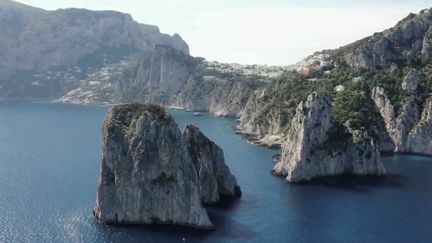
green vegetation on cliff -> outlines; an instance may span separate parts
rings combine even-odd
[[[270,114],[284,114],[281,123],[284,132],[289,128],[289,124],[295,112],[295,109],[300,102],[305,100],[307,96],[313,92],[324,94],[332,101],[332,113],[339,125],[349,122],[352,129],[366,131],[371,129],[375,129],[378,125],[382,125],[382,119],[377,109],[370,96],[371,90],[375,87],[382,87],[395,109],[397,115],[410,96],[402,87],[403,80],[411,69],[419,67],[417,66],[404,65],[404,66],[373,70],[369,70],[361,68],[350,68],[346,67],[333,69],[329,72],[320,71],[307,75],[302,75],[295,72],[287,73],[278,79],[268,84],[265,89],[264,94],[259,100],[263,105],[263,109],[258,110],[254,122],[256,124],[267,124]],[[421,102],[432,93],[432,63],[430,62],[419,68],[420,78],[417,90],[417,100]]]

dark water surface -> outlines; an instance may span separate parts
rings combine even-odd
[[[123,227],[106,226],[96,222],[91,213],[94,203],[100,161],[101,127],[106,109],[102,107],[12,102],[0,102],[0,242],[224,242],[432,242],[432,159],[427,157],[403,155],[386,157],[385,162],[390,175],[386,178],[339,178],[316,181],[305,185],[288,185],[282,179],[269,175],[273,165],[271,157],[277,152],[251,145],[234,134],[230,128],[235,122],[230,119],[213,118],[209,116],[196,117],[189,113],[177,111],[172,112],[180,125],[192,123],[200,127],[204,132],[224,149],[229,166],[238,179],[243,191],[243,198],[237,202],[210,209],[210,215],[218,230],[208,233],[174,228],[137,226]]]

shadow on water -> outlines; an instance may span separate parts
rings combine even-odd
[[[215,230],[197,229],[189,227],[169,225],[158,224],[152,225],[132,225],[134,224],[127,225],[113,224],[105,225],[101,223],[96,222],[101,226],[119,230],[131,230],[138,231],[143,233],[147,232],[148,233],[158,233],[166,235],[175,237],[180,234],[185,235],[196,237],[200,237],[212,234]]]
[[[170,238],[187,238],[187,239],[199,242],[208,238],[223,238],[248,240],[256,238],[257,233],[247,226],[237,222],[229,217],[229,214],[225,212],[228,211],[235,210],[240,204],[241,199],[223,198],[220,203],[206,206],[209,217],[215,228],[214,230],[190,228],[192,227],[166,225],[162,224],[148,225],[118,225],[114,224],[106,225],[98,223],[98,225],[106,230],[106,227],[117,230],[129,232],[132,230],[141,234],[155,233]]]
[[[295,186],[319,186],[338,189],[360,192],[366,192],[380,188],[386,187],[387,188],[403,188],[407,179],[406,176],[395,174],[388,174],[385,176],[363,176],[343,175],[330,177],[326,177],[315,179],[307,182],[303,182],[292,184]]]
[[[209,211],[208,213],[211,220],[215,227],[214,230],[197,229],[188,227],[165,225],[103,225],[98,222],[99,226],[105,228],[101,230],[106,230],[106,227],[127,232],[135,231],[137,233],[142,234],[155,233],[168,238],[177,238],[180,236],[188,238],[188,239],[201,241],[207,238],[222,238],[237,239],[248,240],[256,238],[257,234],[249,227],[243,224],[241,224],[231,219],[220,214]]]
[[[228,238],[233,239],[233,238],[245,240],[250,240],[256,238],[257,234],[253,229],[230,218],[218,212],[214,212],[210,209],[208,212],[210,218],[214,225],[216,230],[212,233],[219,238]]]
[[[227,210],[233,210],[237,208],[240,204],[241,199],[239,198],[234,198],[222,196],[219,202],[215,204],[206,205],[206,208],[211,208]]]
[[[221,197],[220,202],[216,204],[208,205],[206,206],[210,219],[215,226],[215,230],[212,236],[215,236],[225,238],[238,238],[246,240],[255,238],[257,233],[247,226],[236,221],[229,217],[230,211],[234,211],[239,209],[244,201],[242,198],[237,198]]]
[[[432,160],[432,155],[426,154],[417,153],[409,152],[400,152],[396,153],[392,152],[380,152],[382,158],[393,158],[411,156],[415,156],[421,158],[425,160]]]
[[[259,201],[258,200],[256,196],[251,194],[247,192],[243,192],[241,198],[232,199],[232,198],[227,199],[223,199],[219,204],[213,205],[208,206],[208,209],[220,209],[227,213],[231,211],[242,210],[246,211],[250,210],[254,210],[260,207]]]

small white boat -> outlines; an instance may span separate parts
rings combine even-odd
[[[204,115],[200,112],[194,112],[193,115],[196,116],[201,116]]]

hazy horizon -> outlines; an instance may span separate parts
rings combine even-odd
[[[265,2],[254,0],[247,1],[241,0],[234,2],[227,0],[203,3],[197,0],[149,0],[143,3],[138,0],[125,0],[120,3],[113,0],[106,1],[84,0],[22,0],[18,2],[50,10],[74,7],[95,10],[115,10],[131,14],[136,21],[159,26],[161,32],[172,34],[177,33],[181,35],[189,45],[192,55],[223,62],[251,64],[286,65],[292,64],[313,53],[325,49],[334,49],[362,38],[391,27],[411,12],[416,13],[423,9],[432,7],[431,2],[422,0],[406,1],[397,0],[384,0],[377,2],[367,0],[360,3],[350,0],[345,1],[337,0],[331,3],[315,0],[306,3],[296,0],[270,0]]]

